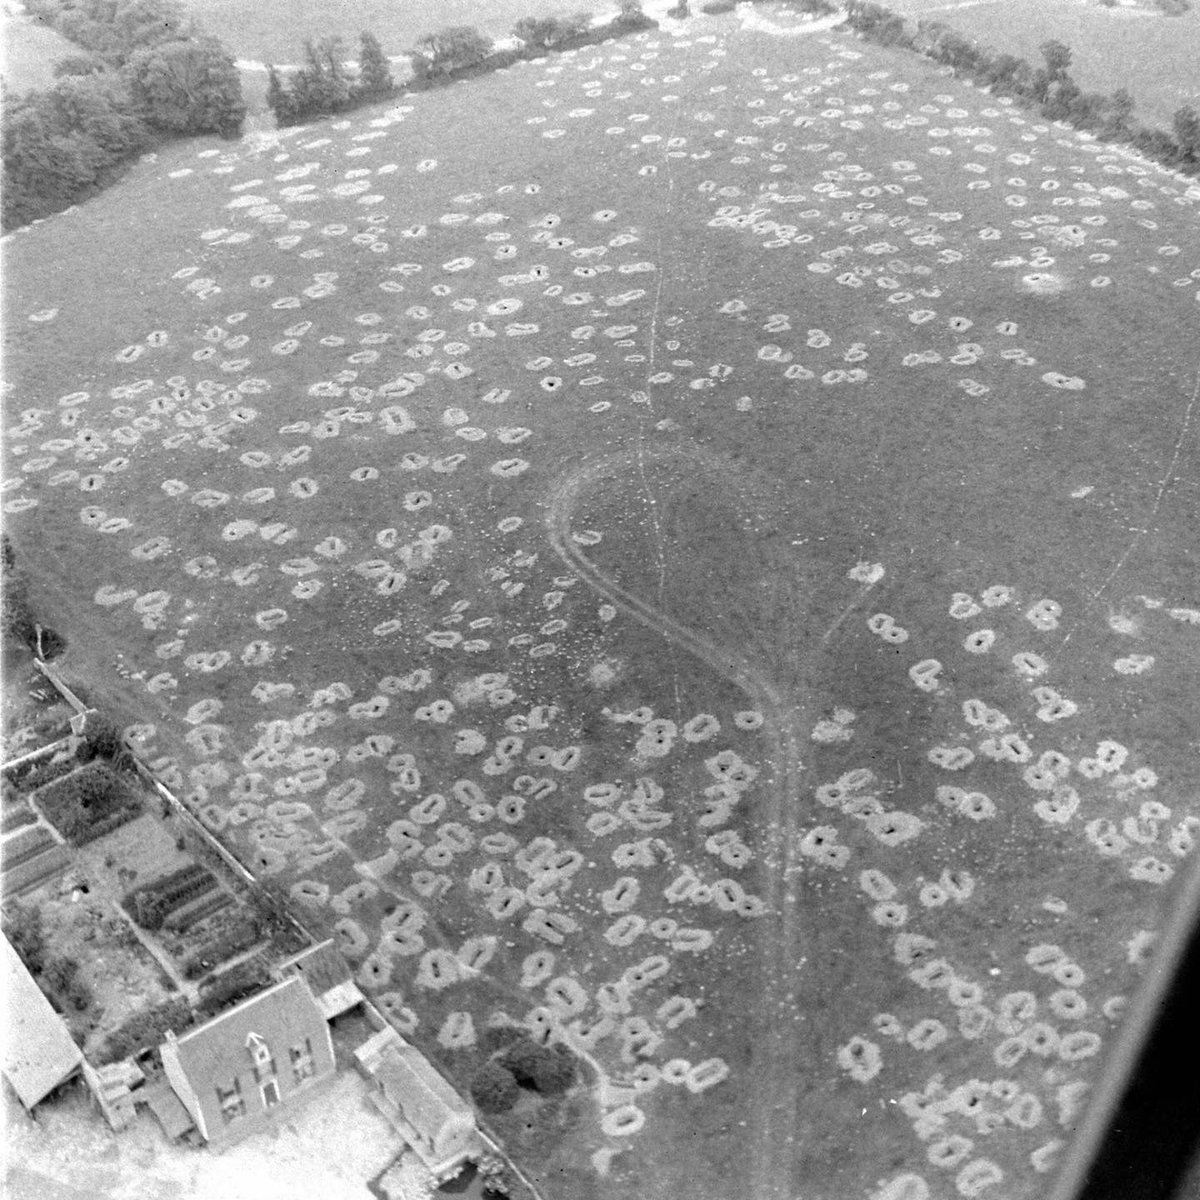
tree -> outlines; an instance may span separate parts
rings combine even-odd
[[[1132,116],[1135,106],[1134,96],[1126,89],[1121,88],[1108,96],[1100,128],[1101,136],[1113,139],[1124,139],[1130,135],[1132,127]]]
[[[512,30],[512,34],[533,48],[546,48],[563,38],[559,21],[553,17],[540,17],[526,16],[517,21]]]
[[[291,92],[295,118],[304,119],[310,116],[336,113],[346,108],[351,98],[351,83],[343,65],[344,51],[340,37],[326,37],[315,42],[310,40],[305,43],[305,65],[293,76]]]
[[[111,165],[143,151],[152,141],[151,132],[139,114],[130,88],[122,73],[103,71],[98,73],[62,77],[46,94],[46,102],[55,122],[62,130],[83,134],[97,146],[106,158],[104,165]]]
[[[97,712],[93,712],[88,715],[83,736],[83,747],[86,760],[100,758],[119,763],[130,754],[121,726],[112,718]]]
[[[1047,72],[1052,80],[1059,80],[1066,76],[1072,60],[1072,53],[1069,47],[1056,39],[1050,39],[1041,44],[1039,48],[1045,62]]]
[[[236,137],[240,135],[246,112],[239,74],[232,58],[215,38],[205,37],[184,41],[177,41],[138,51],[130,59],[127,70],[133,95],[150,125],[176,135],[216,133],[224,137]]]
[[[268,87],[266,101],[275,118],[277,126],[282,127],[292,124],[296,116],[294,99],[291,93],[284,84],[276,67],[268,64]]]
[[[360,34],[360,49],[358,65],[358,77],[353,90],[356,97],[366,101],[385,99],[394,92],[395,86],[388,61],[377,38],[366,30]]]
[[[488,56],[492,43],[477,30],[468,26],[452,26],[427,35],[419,40],[414,48],[413,68],[418,77],[444,75],[456,70],[476,65]]]
[[[484,1113],[500,1113],[512,1107],[519,1095],[520,1088],[512,1072],[496,1061],[487,1061],[476,1073],[470,1082],[470,1093],[477,1107]]]
[[[573,1055],[564,1047],[542,1045],[529,1039],[522,1039],[507,1050],[499,1061],[512,1074],[519,1086],[533,1090],[545,1095],[553,1095],[566,1091],[574,1081],[577,1073],[577,1063]]]
[[[1174,135],[1184,159],[1192,163],[1200,162],[1200,115],[1194,107],[1186,104],[1175,111],[1172,124]]]

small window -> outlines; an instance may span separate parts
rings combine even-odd
[[[280,1103],[280,1095],[278,1083],[276,1079],[272,1078],[262,1084],[261,1090],[264,1106],[268,1109],[272,1108]]]
[[[252,1033],[247,1037],[247,1046],[250,1052],[254,1063],[257,1081],[261,1081],[274,1076],[276,1072],[275,1064],[270,1048],[266,1042],[260,1035]]]
[[[291,1062],[294,1078],[298,1084],[316,1075],[310,1039],[305,1039],[302,1044],[292,1047],[290,1052]]]
[[[245,1115],[246,1111],[244,1098],[241,1093],[240,1083],[236,1078],[229,1088],[216,1087],[216,1091],[225,1124],[230,1124]]]

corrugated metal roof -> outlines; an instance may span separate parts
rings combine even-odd
[[[82,1052],[72,1039],[64,1022],[43,994],[7,939],[3,936],[3,1002],[5,1021],[3,1044],[3,1073],[27,1110],[32,1108],[57,1086],[71,1076],[83,1061]]]

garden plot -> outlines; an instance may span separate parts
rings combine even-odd
[[[1193,351],[1179,339],[1200,289],[1194,204],[1167,174],[837,35],[785,40],[707,23],[676,39],[654,34],[545,61],[247,149],[173,150],[133,183],[146,207],[180,205],[179,237],[143,248],[155,310],[122,328],[111,304],[89,327],[75,280],[50,261],[101,212],[113,238],[145,239],[122,188],[8,244],[27,326],[13,340],[6,411],[6,516],[16,536],[96,566],[86,594],[51,562],[78,663],[120,644],[143,689],[143,718],[130,732],[165,781],[341,944],[366,990],[466,1089],[491,1027],[513,1022],[576,1047],[592,1090],[556,1142],[529,1143],[525,1166],[562,1195],[750,1195],[1038,1195],[1133,986],[1200,819],[1178,714],[1195,712],[1198,608],[1179,563],[1187,528],[1181,476],[1195,452]],[[1097,934],[1090,913],[1121,913]]]

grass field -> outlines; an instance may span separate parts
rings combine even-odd
[[[1040,64],[1039,44],[1053,37],[1074,48],[1073,75],[1084,89],[1110,92],[1124,86],[1136,98],[1138,118],[1148,124],[1170,128],[1172,114],[1183,104],[1200,105],[1200,8],[1195,7],[1178,17],[1166,17],[1149,6],[1107,8],[1085,0],[982,0],[976,3],[944,3],[939,0],[896,0],[888,6],[907,17],[943,21],[970,38]]]
[[[589,1087],[535,1121],[499,1120],[506,1142],[550,1197],[858,1198],[1041,1196],[1190,854],[1200,814],[1192,734],[1200,715],[1200,598],[1189,562],[1196,506],[1198,195],[1165,172],[961,86],[925,63],[759,10],[581,51],[274,138],[173,147],[82,208],[6,239],[5,520],[53,625],[72,638],[61,669],[112,699],[157,767],[248,860],[340,938],[365,988],[465,1088],[488,1024],[511,1019],[565,1036],[589,1062]]]

